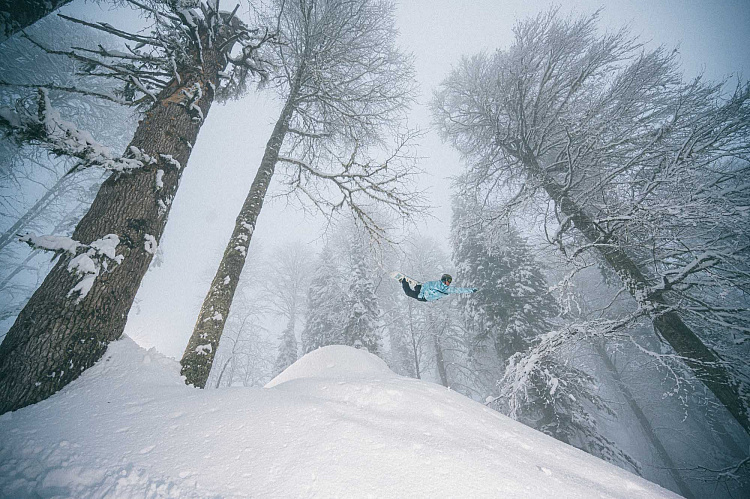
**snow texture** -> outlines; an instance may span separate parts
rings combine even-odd
[[[69,297],[78,294],[76,303],[80,303],[85,298],[92,288],[96,278],[100,275],[102,270],[106,271],[108,267],[108,263],[107,259],[111,260],[118,264],[122,263],[124,256],[116,254],[116,248],[120,243],[119,237],[115,234],[109,234],[91,243],[88,250],[84,253],[78,255],[71,260],[67,267],[68,271],[82,276],[82,279],[67,293]]]
[[[34,248],[48,251],[59,252],[67,252],[74,256],[78,248],[82,244],[69,237],[65,236],[46,235],[38,236],[32,232],[23,236],[19,239],[21,242],[25,242]]]
[[[105,497],[109,498],[156,497],[204,498],[279,497],[456,497],[571,498],[594,497],[619,498],[673,498],[678,496],[638,477],[522,425],[439,385],[394,375],[380,359],[364,351],[342,346],[324,347],[303,357],[263,388],[196,389],[185,385],[177,362],[152,350],[146,351],[126,337],[111,344],[104,358],[63,390],[47,400],[0,417],[0,497]]]
[[[144,234],[144,248],[146,252],[153,255],[156,254],[158,248],[158,244],[155,237],[149,234]]]

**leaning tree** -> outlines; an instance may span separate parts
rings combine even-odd
[[[597,35],[597,16],[563,19],[554,9],[515,26],[515,42],[509,49],[463,59],[444,82],[434,101],[434,115],[443,133],[469,160],[468,176],[471,186],[503,201],[503,208],[492,215],[498,220],[525,207],[539,207],[554,227],[547,237],[571,258],[593,251],[605,266],[614,271],[639,307],[638,316],[650,318],[659,336],[675,350],[659,359],[678,357],[710,389],[746,431],[750,431],[746,403],[750,275],[750,184],[747,180],[750,169],[750,85],[740,84],[725,96],[726,85],[707,83],[700,77],[685,83],[678,69],[677,53],[660,48],[648,51],[626,30]]]
[[[140,107],[145,111],[133,138],[123,155],[115,154],[61,116],[51,105],[48,92],[60,90],[92,94],[86,88],[59,88],[51,84],[41,84],[36,105],[2,110],[0,122],[16,139],[38,144],[55,154],[76,157],[80,168],[99,166],[114,172],[100,189],[88,213],[79,222],[71,238],[27,235],[24,240],[34,247],[57,251],[60,259],[17,318],[0,347],[0,413],[12,410],[43,400],[80,375],[103,355],[109,342],[121,336],[132,301],[163,233],[170,207],[197,136],[214,99],[243,89],[249,79],[265,75],[265,64],[259,58],[259,46],[270,38],[267,30],[252,29],[236,17],[237,6],[232,12],[220,11],[218,2],[151,2],[147,5],[131,0],[131,4],[139,7],[151,22],[151,30],[131,33],[104,23],[92,23],[66,17],[70,21],[114,35],[124,42],[123,50],[111,50],[101,46],[53,50],[32,39],[39,49],[79,61],[81,70],[93,76],[111,78],[122,83],[117,93],[96,96]]]
[[[274,55],[279,74],[273,80],[284,102],[250,190],[237,218],[235,227],[204,302],[181,362],[187,383],[203,388],[209,374],[257,220],[277,164],[284,168],[281,172],[285,193],[302,201],[304,205],[329,216],[343,208],[351,209],[371,232],[382,233],[370,210],[374,205],[387,206],[406,219],[419,209],[420,195],[411,191],[410,178],[417,173],[409,149],[414,133],[397,129],[405,107],[411,101],[413,88],[411,60],[395,48],[396,33],[391,2],[381,0],[276,0],[274,19],[279,38]],[[388,154],[378,156],[377,146],[384,146],[385,130],[395,134],[395,144]]]

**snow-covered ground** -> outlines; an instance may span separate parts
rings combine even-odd
[[[129,497],[232,498],[360,497],[629,498],[677,497],[673,493],[513,421],[439,385],[394,375],[380,359],[366,352],[342,346],[327,347],[306,355],[265,387],[200,390],[184,386],[177,361],[139,347],[127,337],[112,344],[103,360],[49,400],[0,416],[0,496],[12,498],[37,497]]]

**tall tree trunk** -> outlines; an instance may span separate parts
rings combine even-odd
[[[200,311],[197,321],[181,361],[181,372],[186,378],[186,383],[203,389],[207,381],[240,277],[246,260],[248,248],[279,156],[279,152],[289,127],[299,86],[299,77],[296,84],[290,91],[289,95],[266,146],[264,154],[250,190],[237,218],[235,227],[217,271]]]
[[[680,494],[687,499],[695,499],[695,496],[688,485],[682,478],[675,464],[646,416],[630,390],[621,377],[604,346],[597,342],[594,347],[619,388],[640,425],[643,432],[657,453],[676,485]]]
[[[61,7],[69,3],[72,0],[0,0],[0,44],[14,34],[31,25],[42,18]]]
[[[737,384],[731,382],[731,378],[719,356],[704,344],[701,340],[682,320],[678,313],[670,309],[669,304],[660,293],[649,293],[649,281],[637,265],[622,248],[616,236],[604,233],[597,225],[557,182],[544,172],[537,160],[532,154],[522,154],[522,159],[531,173],[540,180],[546,192],[557,205],[564,216],[569,218],[575,227],[591,242],[620,278],[627,289],[639,305],[649,314],[655,328],[692,370],[696,375],[714,394],[744,429],[750,434],[750,422]]]
[[[442,386],[449,387],[449,384],[444,360],[443,351],[442,347],[440,343],[440,336],[434,333],[433,337],[436,356],[437,369]]]
[[[158,242],[163,232],[170,207],[184,170],[176,165],[186,165],[202,123],[189,114],[185,107],[174,103],[183,97],[180,91],[201,86],[203,96],[197,103],[205,117],[215,96],[212,88],[218,87],[218,74],[226,65],[225,56],[204,42],[202,70],[186,69],[180,87],[174,81],[157,96],[158,102],[144,115],[127,150],[133,147],[159,160],[129,174],[112,175],[102,185],[91,207],[75,229],[73,239],[87,244],[113,233],[121,239],[116,252],[124,257],[120,264],[113,264],[99,275],[87,296],[79,301],[68,293],[80,279],[66,268],[72,257],[63,255],[22,311],[0,346],[0,413],[20,408],[47,398],[73,380],[103,356],[109,342],[120,337],[137,290],[153,256],[146,248],[146,236],[153,236]],[[162,186],[157,186],[158,169],[163,171]]]
[[[419,359],[418,346],[414,330],[413,315],[413,308],[410,298],[407,303],[408,303],[409,317],[409,327],[412,344],[412,351],[413,355],[416,378],[421,380],[421,373]]]

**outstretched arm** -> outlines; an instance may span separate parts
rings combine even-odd
[[[448,293],[451,294],[468,294],[473,293],[477,291],[477,288],[471,288],[455,287],[449,286],[448,289]]]

